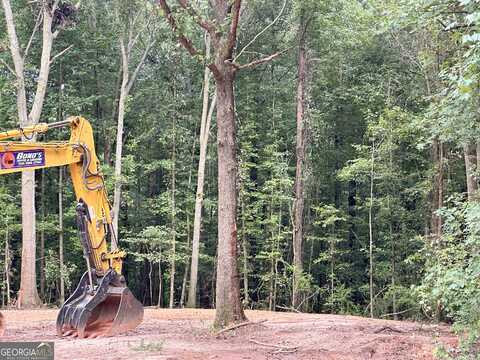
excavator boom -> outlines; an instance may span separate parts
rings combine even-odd
[[[64,121],[49,124],[43,123],[20,129],[0,133],[0,162],[0,175],[29,170],[68,165],[77,201],[76,211],[78,231],[87,268],[76,289],[61,307],[57,319],[57,335],[64,336],[92,337],[113,335],[135,328],[143,320],[143,306],[134,296],[128,288],[122,273],[122,263],[126,255],[125,251],[118,248],[118,242],[114,235],[111,210],[94,145],[92,128],[89,122],[81,117],[72,117]],[[37,133],[46,133],[49,129],[70,126],[71,134],[69,141],[41,143],[26,141],[14,142],[5,140],[20,137],[32,141]],[[2,322],[0,317],[0,335],[3,330]]]

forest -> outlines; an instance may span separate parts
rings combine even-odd
[[[129,287],[142,305],[175,308],[217,308],[216,325],[220,327],[244,319],[243,309],[356,315],[382,319],[454,323],[471,347],[480,335],[480,4],[479,0],[158,0],[78,0],[3,0],[0,9],[0,127],[2,131],[44,122],[49,123],[80,115],[92,122],[97,150],[113,209],[114,223],[121,247],[128,253],[123,269]],[[0,177],[0,271],[1,307],[30,308],[61,305],[74,289],[86,268],[75,222],[76,202],[66,166]],[[56,130],[38,136],[37,141],[65,140],[67,130]]]

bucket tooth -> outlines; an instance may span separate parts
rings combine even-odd
[[[117,275],[112,269],[100,278],[94,277],[95,286],[93,292],[89,286],[88,273],[84,274],[76,290],[60,309],[57,319],[56,327],[58,336],[73,336],[81,338],[87,337],[110,336],[125,332],[133,329],[139,325],[143,319],[143,305],[139,302],[125,285],[123,278]]]

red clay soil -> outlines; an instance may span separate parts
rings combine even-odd
[[[6,331],[1,341],[55,341],[55,359],[67,359],[71,360],[84,359],[165,359],[234,360],[293,359],[354,360],[370,359],[379,360],[389,359],[394,360],[434,359],[433,352],[437,344],[455,345],[456,339],[448,327],[409,322],[378,320],[349,316],[269,312],[261,311],[247,311],[246,314],[250,321],[259,322],[217,335],[212,329],[214,310],[197,310],[185,309],[173,310],[148,308],[145,312],[144,322],[136,329],[125,334],[109,338],[83,339],[60,339],[55,336],[55,321],[58,310],[3,311],[6,321]]]

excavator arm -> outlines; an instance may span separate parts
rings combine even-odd
[[[129,290],[122,275],[122,263],[126,255],[125,251],[119,249],[112,225],[112,214],[98,160],[95,150],[92,127],[87,120],[81,117],[72,117],[64,121],[49,124],[43,123],[20,129],[0,133],[0,175],[17,172],[68,165],[77,202],[76,210],[78,231],[86,262],[87,269],[76,289],[63,305],[57,317],[57,332],[59,336],[70,335],[82,338],[116,334],[136,327],[143,320],[143,307]],[[23,141],[15,142],[6,140],[21,137],[27,140],[33,140],[36,135],[68,125],[72,131],[69,141],[40,143]]]

